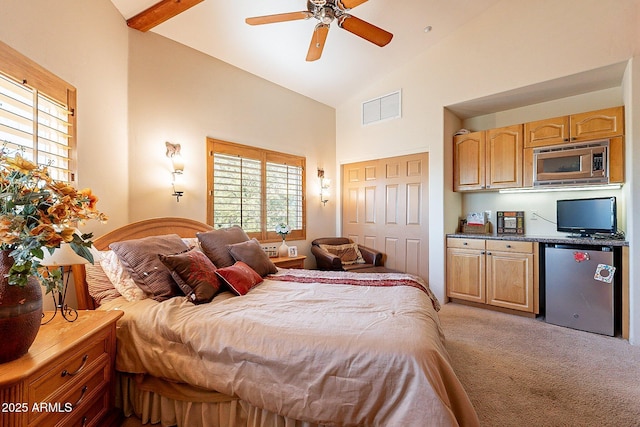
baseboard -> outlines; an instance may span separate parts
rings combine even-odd
[[[538,316],[534,313],[524,312],[516,310],[500,307],[469,301],[453,298],[449,298],[449,302],[452,302],[460,304],[488,310],[506,313],[523,317],[531,318],[535,318]]]

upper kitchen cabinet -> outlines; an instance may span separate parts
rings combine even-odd
[[[516,125],[471,133],[454,137],[454,191],[472,191],[522,187],[522,166],[523,156],[522,125]]]
[[[492,189],[513,188],[522,187],[523,137],[523,129],[522,125],[514,125],[505,127],[493,129],[486,131],[486,189]]]
[[[623,107],[616,107],[607,109],[584,113],[570,116],[570,124],[571,128],[570,135],[571,141],[582,141],[613,137],[624,135],[624,111]]]
[[[600,110],[530,122],[524,124],[524,148],[531,148],[606,138],[624,135],[624,106]]]
[[[485,131],[479,131],[461,135],[454,136],[454,191],[468,191],[485,189]]]

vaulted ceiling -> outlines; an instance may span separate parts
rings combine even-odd
[[[307,10],[307,0],[279,0],[275,1],[235,0],[155,0],[111,0],[131,27],[153,32],[188,46],[294,91],[336,108],[353,93],[391,72],[394,68],[411,60],[500,0],[366,0],[347,13],[394,34],[388,46],[380,47],[338,26],[336,21],[331,23],[321,58],[311,62],[305,61],[315,27],[318,22],[315,18],[252,26],[245,22],[245,18]],[[357,4],[362,0],[346,0]],[[424,31],[429,25],[432,31]]]

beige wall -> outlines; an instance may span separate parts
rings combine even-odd
[[[309,242],[316,237],[331,236],[335,233],[335,198],[323,207],[319,200],[318,166],[324,168],[327,178],[335,178],[335,113],[334,109],[276,85],[158,35],[130,30],[129,94],[129,159],[130,192],[129,217],[131,221],[160,216],[178,216],[206,222],[206,138],[208,137],[285,152],[306,157],[307,197],[307,241],[288,241],[289,246],[298,246],[299,253],[309,256],[307,266],[313,265]],[[184,174],[180,177],[181,188],[185,193],[178,204],[171,194],[170,160],[165,157],[165,141],[180,144],[185,166]]]
[[[56,1],[40,0],[20,1],[0,0],[0,39],[23,54],[76,87],[77,91],[78,155],[78,178],[80,187],[91,187],[100,200],[98,206],[110,216],[109,224],[87,223],[82,231],[92,231],[97,235],[128,222],[127,131],[127,27],[123,24],[121,16],[110,1],[62,0]]]
[[[337,162],[364,160],[414,152],[430,151],[430,167],[430,284],[439,298],[444,298],[444,234],[454,231],[455,223],[449,219],[462,213],[461,196],[450,193],[452,168],[450,151],[451,131],[457,119],[443,107],[571,75],[631,59],[640,52],[640,39],[638,35],[639,2],[635,0],[570,0],[552,1],[504,0],[413,61],[397,68],[393,73],[381,77],[378,83],[359,93],[337,108]],[[398,89],[403,89],[403,118],[366,127],[360,127],[360,102]],[[632,341],[640,341],[640,309],[632,312]],[[636,301],[640,301],[640,279],[631,277],[636,296]],[[627,115],[640,108],[635,94],[632,105],[627,105]],[[636,70],[628,81],[635,86],[640,85]],[[632,247],[632,257],[640,264],[640,255]],[[631,239],[636,237],[632,225],[627,221]],[[632,90],[629,84],[622,89],[626,92]]]

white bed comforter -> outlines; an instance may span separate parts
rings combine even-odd
[[[118,350],[116,367],[120,372],[143,373],[237,396],[253,405],[291,418],[323,424],[346,426],[420,426],[477,425],[477,415],[452,369],[443,343],[444,339],[430,294],[413,286],[382,287],[319,283],[333,273],[298,270],[281,270],[244,296],[236,297],[227,292],[219,295],[210,304],[194,305],[183,298],[175,298],[159,303],[150,299],[127,304],[118,299],[102,309],[122,308],[126,314],[118,323]],[[363,273],[339,273],[352,280],[367,280],[382,276]],[[306,276],[305,283],[276,280],[277,275]],[[409,275],[386,274],[382,277],[412,279]]]

